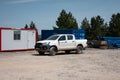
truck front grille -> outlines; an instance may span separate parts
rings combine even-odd
[[[49,46],[47,45],[42,45],[42,43],[36,43],[35,45],[35,49],[38,48],[36,49],[43,50],[48,50],[49,48]]]

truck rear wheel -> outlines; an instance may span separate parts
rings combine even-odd
[[[57,48],[55,47],[51,47],[50,50],[50,56],[55,56],[57,52]]]
[[[81,46],[77,46],[76,53],[78,54],[82,54],[83,53],[82,50],[83,47]]]

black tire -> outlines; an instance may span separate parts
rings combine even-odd
[[[39,55],[44,55],[45,52],[40,52],[39,50]]]
[[[51,47],[50,50],[50,56],[55,56],[57,52],[57,48],[55,47]]]
[[[78,54],[82,54],[83,53],[82,49],[84,48],[81,46],[77,46],[76,53]]]

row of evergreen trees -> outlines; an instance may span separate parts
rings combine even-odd
[[[71,12],[68,12],[68,13],[63,9],[60,13],[59,17],[57,18],[56,23],[57,27],[55,26],[53,27],[54,31],[56,29],[84,29],[86,32],[86,38],[89,40],[96,39],[97,37],[108,36],[116,37],[120,37],[120,13],[114,14],[112,15],[110,20],[109,23],[106,23],[103,18],[99,15],[91,18],[90,21],[85,17],[81,23],[80,27],[79,27],[77,22],[75,18],[74,17]],[[36,28],[35,24],[32,20],[29,26],[28,26],[26,23],[25,28]]]
[[[82,26],[78,27],[78,24],[75,18],[73,17],[71,12],[68,13],[64,10],[62,10],[58,18],[57,19],[56,23],[57,27],[53,27],[53,29],[82,29],[86,30],[86,38],[90,40],[95,39],[98,37],[106,36],[119,37],[120,37],[120,13],[114,14],[112,16],[109,23],[104,22],[104,20],[100,15],[93,17],[92,17],[90,21],[85,17],[81,23],[81,25]]]
[[[99,15],[95,17],[92,17],[90,21],[90,23],[87,19],[87,18],[84,19],[81,24],[81,28],[86,30],[86,38],[89,39],[95,39],[96,37],[109,36],[116,37],[120,37],[120,13],[116,13],[118,14],[113,14],[109,23],[105,23],[103,17],[102,19]]]
[[[33,29],[37,27],[36,26],[34,22],[32,20],[29,26],[26,24],[24,28],[29,28]]]

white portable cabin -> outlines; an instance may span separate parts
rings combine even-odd
[[[38,34],[37,29],[32,29],[28,28],[26,29],[24,28],[20,29],[6,28],[0,28],[0,52],[8,51],[12,51],[25,50],[30,50],[34,49],[34,46],[38,38]]]

